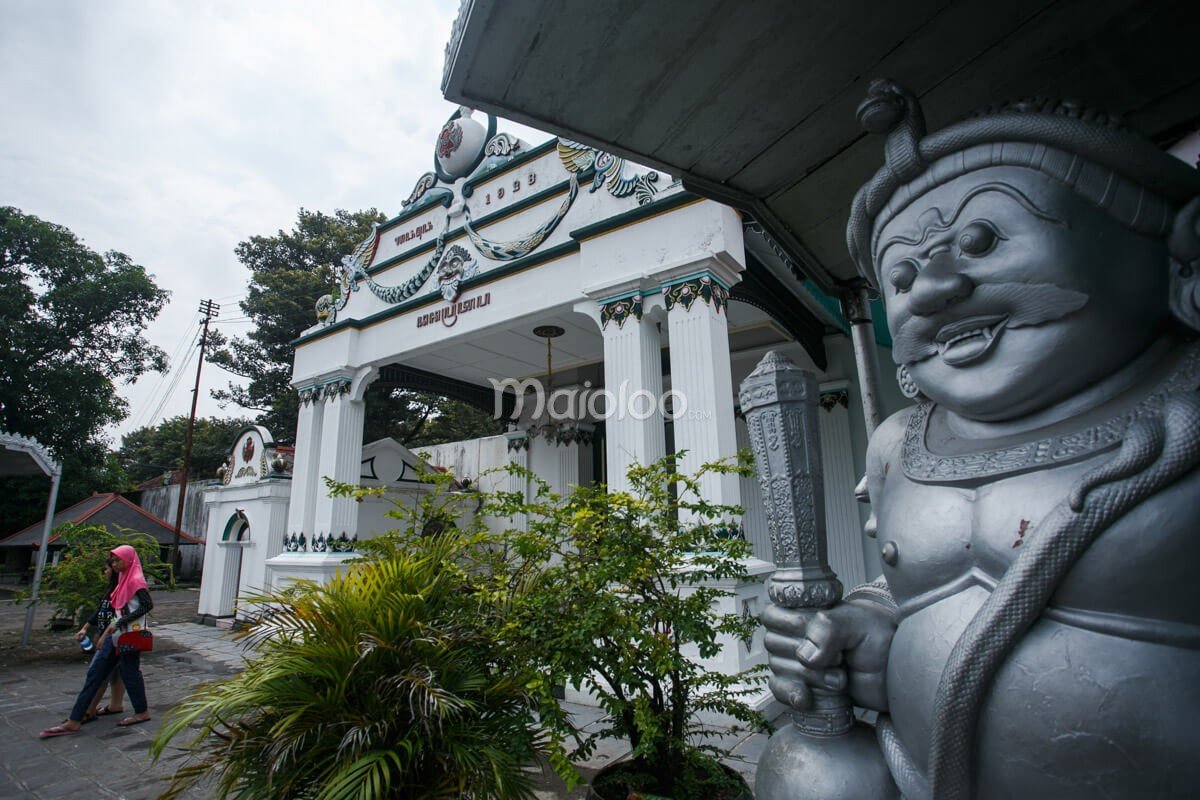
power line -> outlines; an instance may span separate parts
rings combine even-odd
[[[171,392],[177,383],[180,370],[181,358],[186,361],[197,342],[200,330],[185,329],[184,336],[177,344],[169,359],[167,371],[160,373],[158,379],[146,400],[141,406],[142,412],[134,416],[130,429],[136,429],[145,425],[156,415],[163,405],[160,395],[167,383],[174,377]],[[153,414],[147,415],[146,410],[152,408],[156,409]],[[181,356],[186,347],[188,356]]]
[[[191,407],[185,438],[182,471],[174,530],[172,560],[177,570],[181,565],[180,552],[180,539],[189,475],[194,426],[197,409],[202,369],[207,341],[210,321],[219,315],[220,305],[210,300],[201,301],[199,311],[204,315],[195,382]]]
[[[199,330],[197,330],[195,339],[193,339],[190,347],[180,362],[181,368],[176,370],[168,387],[152,413],[143,421],[143,426],[150,425],[156,421],[165,406],[173,396],[184,373],[181,365],[191,360],[192,355],[197,349],[199,342]]]
[[[197,334],[189,329],[185,329],[182,336],[177,343],[169,357],[167,370],[159,373],[158,378],[146,401],[141,406],[141,414],[134,418],[140,421],[140,417],[144,416],[147,409],[154,407],[160,393],[173,373],[178,367],[178,360],[183,351],[193,343]]]

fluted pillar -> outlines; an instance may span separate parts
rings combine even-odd
[[[300,402],[296,435],[291,488],[286,529],[286,533],[303,533],[308,537],[312,537],[317,491],[320,447],[324,405],[319,398],[319,390],[311,385],[299,389]]]
[[[734,398],[728,337],[728,290],[710,274],[704,273],[667,284],[662,288],[668,315],[674,438],[676,452],[686,451],[679,463],[681,471],[690,475],[696,473],[703,464],[737,457],[737,444],[734,416]],[[709,473],[700,478],[700,487],[704,500],[727,505],[740,505],[739,481],[737,475]]]
[[[643,301],[640,295],[601,302],[600,320],[604,346],[604,380],[609,406],[608,414],[605,420],[607,484],[612,491],[623,491],[629,488],[627,471],[634,464],[648,465],[665,455],[665,435],[661,401],[663,389],[661,351],[662,342],[658,324],[643,314]]]
[[[527,433],[523,430],[511,430],[506,433],[507,450],[509,463],[523,470],[529,470],[529,451],[530,443]],[[513,472],[508,475],[503,490],[517,494],[524,500],[528,500],[529,495],[528,486],[528,478],[523,474]],[[512,520],[512,525],[519,530],[525,530],[527,521],[524,514],[517,514]]]
[[[343,533],[353,537],[356,533],[358,504],[351,498],[331,498],[325,483],[325,477],[338,482],[358,484],[361,476],[362,442],[366,405],[352,393],[350,379],[343,382],[335,382],[326,392],[318,472],[318,479],[312,490],[316,494],[314,520],[312,529],[313,535],[337,536]]]

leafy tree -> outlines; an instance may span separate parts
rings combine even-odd
[[[123,530],[116,535],[103,525],[67,523],[58,527],[56,533],[67,546],[57,564],[47,565],[42,588],[43,598],[53,603],[55,610],[54,617],[70,618],[78,625],[95,609],[101,597],[107,590],[107,582],[102,571],[112,549],[122,544],[132,545],[137,551],[147,579],[151,581],[164,581],[168,575],[166,567],[159,559],[160,546],[152,537],[138,532]]]
[[[387,218],[375,209],[353,212],[337,209],[332,215],[300,209],[294,230],[280,230],[273,236],[255,236],[237,245],[235,253],[251,274],[246,297],[239,306],[255,327],[245,338],[229,338],[215,331],[210,361],[245,379],[245,384],[230,384],[227,390],[214,392],[216,399],[260,412],[258,421],[279,438],[288,438],[295,431],[298,401],[290,383],[294,351],[291,341],[315,322],[314,302],[334,287],[339,263],[371,232],[373,226]]]
[[[230,338],[218,332],[213,336],[212,362],[245,379],[243,384],[230,383],[227,389],[213,392],[214,398],[259,412],[257,420],[282,441],[290,440],[296,428],[298,398],[290,383],[294,354],[293,339],[316,322],[314,306],[318,298],[334,289],[341,259],[352,252],[385,216],[375,209],[353,212],[339,209],[330,214],[300,209],[294,230],[277,232],[274,236],[255,236],[237,245],[236,255],[251,273],[247,296],[239,306],[256,327],[244,338]],[[432,394],[400,390],[372,391],[368,399],[364,438],[366,442],[389,436],[407,444],[429,444],[498,433],[502,427],[486,413]]]
[[[123,436],[121,446],[117,454],[131,483],[136,484],[158,476],[169,470],[182,469],[182,464],[188,416],[179,415],[152,426],[137,429]],[[194,429],[190,473],[193,479],[211,478],[224,461],[235,436],[250,422],[245,419],[222,419],[213,417],[196,419]]]
[[[115,381],[130,382],[148,371],[165,369],[167,356],[143,337],[144,328],[160,311],[168,298],[142,266],[120,252],[95,253],[67,229],[7,206],[0,208],[0,430],[34,437],[62,460],[64,471],[59,503],[71,503],[93,491],[111,488],[122,479],[119,473],[110,473],[103,428],[126,417],[128,404],[116,394]],[[32,523],[42,515],[48,488],[45,479],[0,479],[0,514],[10,530]]]
[[[503,430],[502,424],[488,413],[461,402],[429,393],[398,389],[382,390],[369,390],[366,402],[366,418],[364,424],[364,443],[389,436],[410,447],[436,444],[497,434]]]

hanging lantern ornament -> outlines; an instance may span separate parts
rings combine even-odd
[[[545,403],[541,412],[526,432],[531,439],[541,437],[549,444],[560,444],[569,443],[564,439],[565,427],[554,422],[550,412],[550,403],[553,393],[552,348],[552,341],[565,333],[564,328],[554,325],[543,325],[535,328],[532,333],[537,337],[546,339],[547,353],[547,363],[545,387]]]

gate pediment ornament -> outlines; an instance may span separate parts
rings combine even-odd
[[[589,193],[604,189],[614,198],[634,197],[639,206],[652,202],[659,191],[657,172],[635,170],[623,159],[577,142],[559,138],[555,147],[568,184],[566,194],[551,215],[522,235],[501,240],[489,238],[478,227],[468,200],[474,193],[470,182],[486,181],[489,174],[504,167],[507,162],[534,155],[525,144],[508,133],[495,133],[496,119],[486,114],[486,125],[473,118],[471,110],[461,107],[441,128],[435,146],[434,171],[422,174],[403,203],[405,220],[441,204],[448,209],[432,252],[413,275],[399,284],[378,283],[372,275],[382,233],[378,225],[353,252],[341,259],[336,290],[318,299],[314,310],[319,323],[325,326],[335,323],[351,298],[364,285],[379,300],[393,305],[416,297],[436,273],[438,290],[449,303],[458,297],[463,284],[482,272],[477,257],[505,263],[530,255],[545,243],[575,204],[581,182],[590,182]],[[471,246],[447,244],[461,232],[466,234]],[[454,219],[462,219],[459,227],[452,226]],[[425,222],[429,231],[435,223]]]

